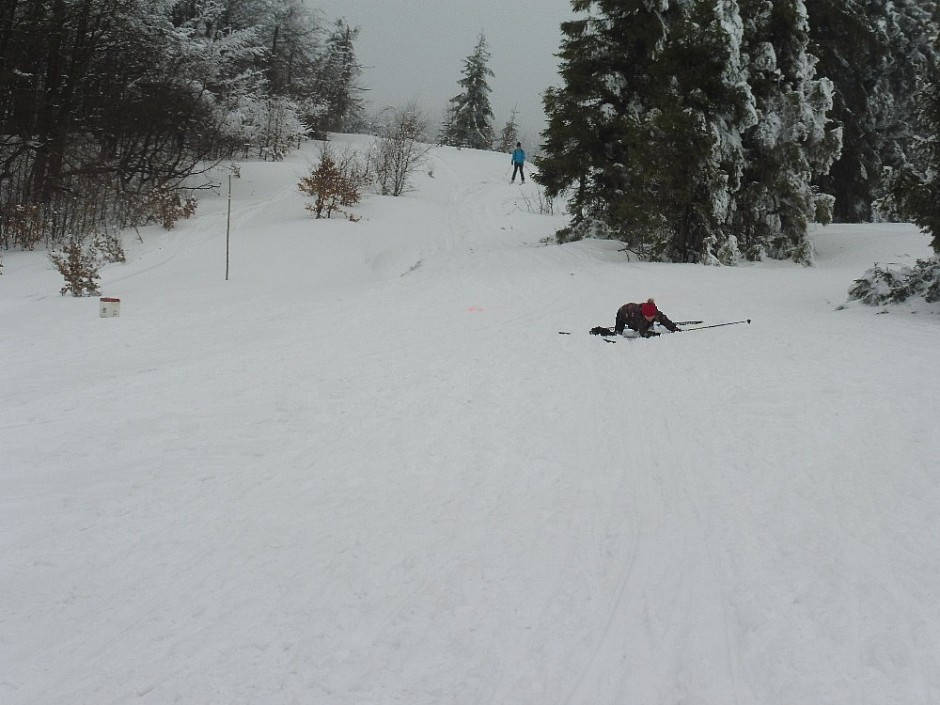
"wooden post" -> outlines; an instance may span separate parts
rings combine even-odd
[[[225,270],[225,280],[228,281],[229,277],[229,262],[230,240],[230,227],[231,205],[232,176],[230,172],[228,179],[228,195],[227,214],[226,237],[226,247]]]

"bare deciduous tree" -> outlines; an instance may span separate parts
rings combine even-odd
[[[414,172],[419,169],[431,146],[427,142],[428,120],[414,102],[400,108],[392,109],[386,112],[387,121],[379,129],[379,135],[370,157],[379,191],[383,195],[398,196],[410,189],[410,179]]]

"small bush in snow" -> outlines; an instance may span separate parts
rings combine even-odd
[[[51,252],[49,256],[51,260],[65,280],[65,284],[60,290],[61,295],[70,294],[74,297],[93,296],[99,295],[99,269],[101,265],[101,257],[95,245],[89,245],[73,240],[58,250]]]
[[[556,232],[555,237],[556,241],[560,244],[579,241],[585,239],[612,239],[612,235],[610,230],[603,222],[598,219],[588,217],[560,229]]]
[[[921,292],[927,302],[932,303],[940,301],[940,257],[936,257],[926,260],[919,260],[912,274],[912,286],[916,292]]]
[[[940,300],[940,256],[925,260],[920,260],[912,267],[904,266],[888,267],[876,266],[866,271],[849,289],[849,299],[861,301],[869,305],[880,305],[903,302],[910,298],[923,297],[929,304]]]
[[[94,237],[94,247],[100,252],[101,256],[105,261],[113,263],[121,263],[126,262],[126,255],[120,237],[114,234],[98,233]]]
[[[522,209],[530,213],[544,215],[554,215],[554,200],[546,196],[544,189],[538,186],[533,194],[530,190],[521,194]],[[520,207],[518,201],[515,206]]]
[[[814,192],[815,217],[814,218],[815,222],[821,225],[827,225],[833,222],[836,198],[829,194]]]
[[[342,207],[354,205],[360,201],[360,186],[369,179],[367,170],[357,158],[348,153],[336,160],[328,148],[323,148],[319,164],[311,172],[299,182],[298,187],[302,192],[314,197],[315,203],[305,205],[306,209],[315,214],[316,218],[322,218],[325,210],[326,217],[330,218],[333,212],[342,212],[351,220],[355,220],[354,216],[342,210]]]

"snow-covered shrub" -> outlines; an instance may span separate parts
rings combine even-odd
[[[108,262],[115,263],[121,263],[126,262],[126,255],[120,238],[118,235],[107,233],[96,233],[93,240],[95,248],[99,251],[103,259]]]
[[[586,217],[579,221],[574,222],[570,225],[560,229],[556,232],[555,237],[556,241],[560,244],[579,241],[585,239],[616,239],[616,234],[613,233],[608,225],[598,218]]]
[[[918,260],[913,267],[898,265],[893,268],[889,266],[876,266],[867,270],[849,289],[849,300],[858,300],[870,305],[880,305],[903,302],[910,298],[921,297],[930,303],[940,301],[940,257],[934,257],[926,260]]]
[[[927,302],[932,303],[940,301],[940,256],[924,260],[919,260],[912,271],[910,284],[911,288],[918,296],[922,295]]]
[[[70,294],[74,297],[93,296],[99,295],[99,270],[102,263],[100,253],[94,244],[88,244],[74,240],[49,254],[50,259],[65,279],[65,284],[60,290],[61,295]]]
[[[717,237],[713,236],[706,238],[703,244],[705,253],[702,258],[702,263],[706,265],[716,266],[727,265],[731,266],[737,264],[742,258],[737,239],[734,235],[728,235],[727,238],[720,242]]]
[[[815,251],[812,241],[808,238],[804,238],[801,242],[790,250],[790,259],[799,264],[806,266],[813,266],[815,261]]]
[[[815,190],[814,195],[815,215],[814,219],[816,223],[823,225],[831,224],[833,221],[835,206],[835,197],[829,194],[821,193]]]

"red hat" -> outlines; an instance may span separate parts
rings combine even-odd
[[[652,299],[651,299],[641,305],[641,315],[646,318],[651,318],[656,316],[658,312],[657,308],[655,304]]]

